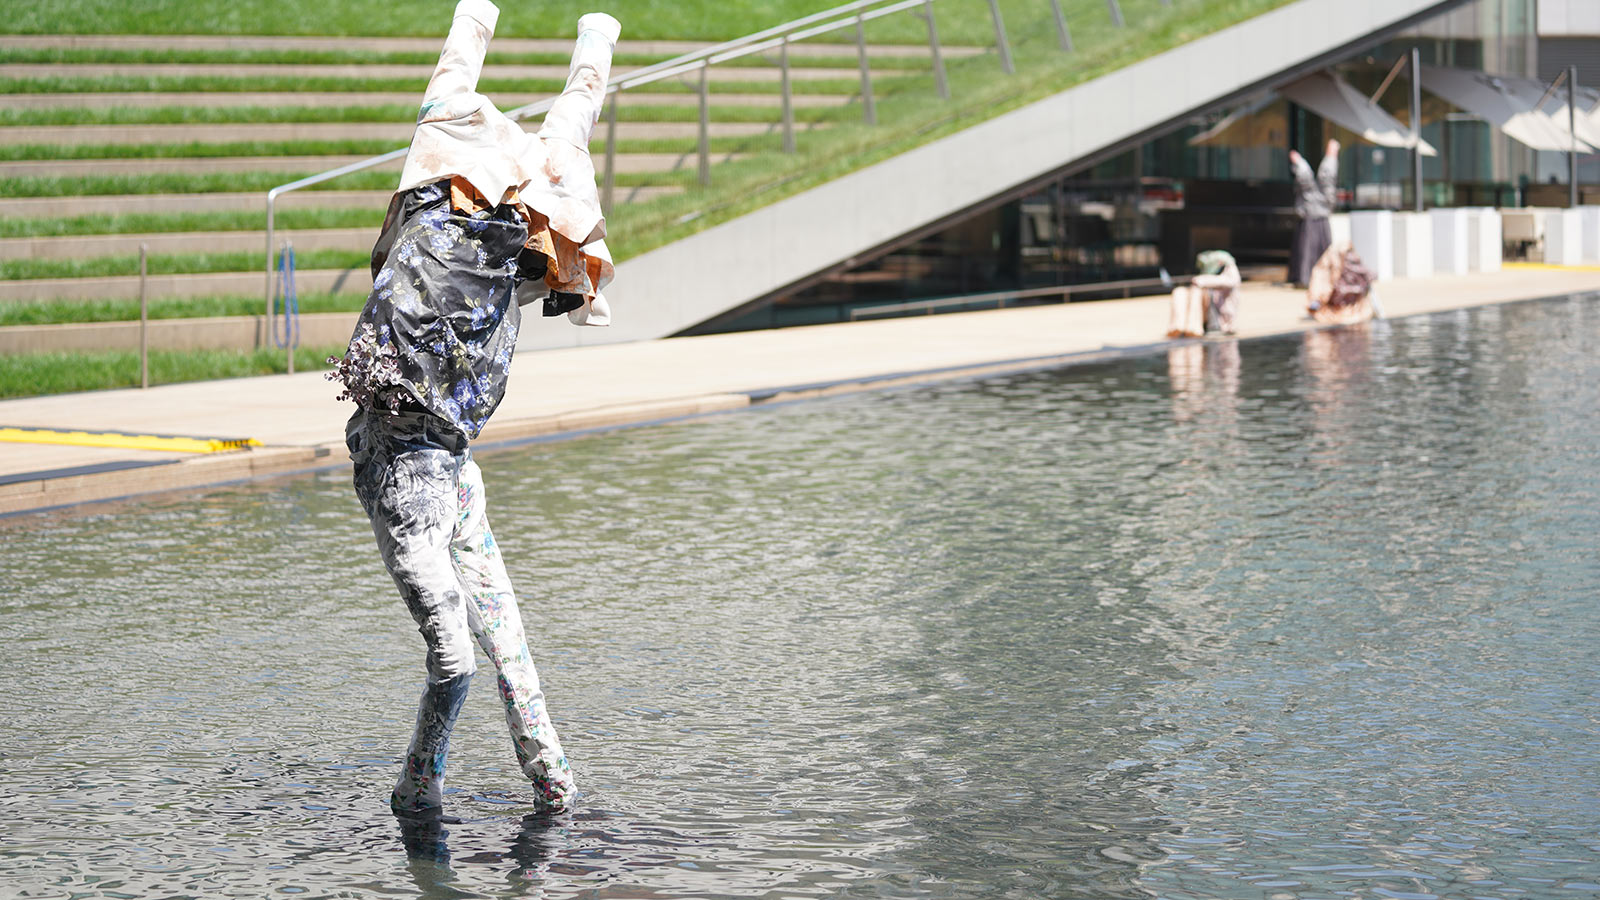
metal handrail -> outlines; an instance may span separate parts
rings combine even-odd
[[[849,3],[806,16],[752,34],[703,48],[632,71],[609,82],[606,96],[685,74],[716,64],[782,46],[786,52],[787,44],[917,6],[925,7],[931,24],[933,0],[897,0],[877,9],[866,11],[885,0],[855,0]],[[404,157],[409,146],[271,188],[266,195],[266,275],[267,319],[272,319],[271,303],[276,200],[281,195]],[[547,113],[557,97],[549,97],[512,109],[504,114],[513,121]],[[792,129],[788,83],[787,52],[784,56],[784,90],[785,124]],[[612,160],[616,116],[608,116],[608,162]],[[936,36],[931,45],[936,64],[941,64]],[[708,155],[707,141],[702,137],[701,157]],[[702,106],[705,107],[705,88],[702,81]],[[607,164],[607,182],[611,181],[611,166]],[[793,146],[791,136],[785,146]],[[707,167],[702,159],[702,172]]]
[[[863,114],[868,124],[875,124],[870,71],[863,28],[864,22],[920,7],[926,24],[932,69],[940,98],[950,98],[932,0],[855,0],[732,40],[714,44],[622,75],[608,83],[606,95],[613,98],[625,90],[697,72],[700,110],[699,169],[701,183],[709,183],[709,96],[707,71],[711,65],[776,49],[780,53],[783,144],[785,152],[795,152],[794,124],[788,55],[790,43],[846,28],[855,28],[862,83]],[[410,147],[402,148],[280,185],[267,191],[265,289],[267,322],[272,320],[273,264],[276,201],[281,195],[404,157]],[[603,204],[609,209],[613,197],[617,118],[615,98],[606,109],[607,136]],[[995,45],[1007,75],[1013,71],[1004,23],[997,4],[989,0],[995,34]],[[505,116],[516,121],[548,112],[557,98],[550,97],[506,111]],[[1074,50],[1059,0],[1050,0],[1062,51]],[[1124,25],[1116,0],[1106,0],[1114,25]]]
[[[1052,286],[1036,288],[963,295],[854,308],[850,310],[849,321],[913,312],[933,313],[936,309],[994,302],[996,308],[1003,308],[1009,301],[1057,296],[1064,297],[1063,302],[1076,293],[1098,293],[1110,291],[1121,291],[1126,299],[1133,289],[1159,286],[1168,287],[1190,283],[1192,276],[1169,276],[1165,278],[1151,278]]]

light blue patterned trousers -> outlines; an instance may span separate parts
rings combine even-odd
[[[427,678],[410,747],[390,801],[393,809],[402,814],[438,811],[442,806],[443,779],[450,735],[476,667],[474,639],[493,663],[519,767],[534,787],[539,805],[559,809],[570,806],[575,790],[572,774],[547,710],[511,585],[488,523],[480,470],[469,454],[465,437],[441,420],[425,413],[392,414],[362,407],[347,425],[347,441],[355,467],[355,490],[372,524],[379,551],[426,643]]]

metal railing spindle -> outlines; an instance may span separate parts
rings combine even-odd
[[[876,125],[877,121],[873,97],[870,67],[868,61],[863,19],[858,11],[856,18],[856,35],[860,73],[863,114],[864,121],[869,125]]]
[[[1015,70],[1002,16],[997,0],[988,0],[996,38],[996,44],[1003,72],[1007,74],[1014,74]]]

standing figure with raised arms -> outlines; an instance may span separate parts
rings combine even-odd
[[[537,805],[554,810],[570,808],[575,796],[574,777],[548,712],[515,596],[487,518],[482,477],[469,449],[504,396],[524,303],[541,301],[544,315],[562,315],[578,325],[609,325],[609,310],[600,290],[614,274],[587,145],[602,105],[620,24],[611,16],[593,12],[580,18],[568,79],[536,135],[529,135],[475,90],[500,10],[487,0],[461,0],[423,102],[402,174],[372,256],[373,286],[345,355],[330,375],[358,405],[346,428],[357,496],[371,522],[381,556],[426,644],[426,677],[413,736],[391,797],[391,808],[403,817],[440,814],[449,738],[476,667],[474,638],[494,667],[520,771],[533,785]]]

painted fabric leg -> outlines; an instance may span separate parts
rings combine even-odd
[[[519,765],[543,804],[556,810],[570,807],[576,792],[573,775],[547,711],[539,677],[530,654],[514,593],[487,519],[480,469],[470,458],[462,466],[457,487],[458,522],[450,549],[468,599],[468,624],[496,669],[498,686]]]
[[[424,813],[442,809],[443,784],[450,737],[468,692],[471,675],[465,674],[440,682],[430,682],[425,686],[420,703],[414,734],[403,766],[391,796],[391,808],[398,813]]]
[[[414,735],[390,802],[396,812],[419,812],[441,808],[443,779],[450,736],[476,665],[470,636],[467,603],[450,554],[456,516],[455,489],[462,456],[441,449],[410,449],[395,453],[385,452],[383,437],[362,433],[363,448],[380,450],[357,462],[356,491],[371,521],[379,551],[426,643],[427,684],[420,702]]]

